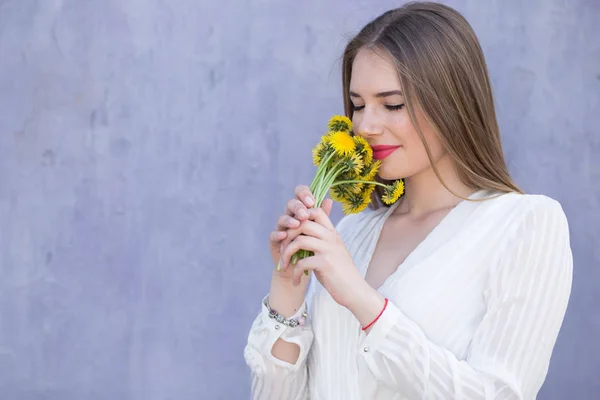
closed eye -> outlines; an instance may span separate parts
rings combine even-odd
[[[384,106],[389,110],[392,111],[396,111],[402,109],[404,106],[404,104],[400,104],[398,105],[388,105]]]
[[[386,109],[387,109],[391,111],[397,111],[402,109],[403,107],[404,109],[405,104],[400,104],[396,105],[385,105]],[[352,108],[354,112],[357,112],[363,110],[365,106],[364,105],[360,106],[357,106],[353,105]]]

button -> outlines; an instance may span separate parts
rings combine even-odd
[[[280,325],[275,325],[275,329],[278,330],[280,329]]]
[[[369,352],[369,350],[370,350],[368,346],[365,346],[363,349],[364,352]]]

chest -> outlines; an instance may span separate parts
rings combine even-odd
[[[466,252],[464,248],[457,251],[450,241],[447,246],[430,251],[426,249],[426,256],[412,257],[388,278],[378,291],[398,307],[412,321],[419,327],[430,341],[449,350],[459,359],[464,360],[468,354],[469,346],[486,310],[486,294],[488,279],[489,256],[484,256],[474,246]],[[343,353],[356,346],[361,335],[359,323],[350,311],[336,303],[322,287],[317,293],[313,310],[313,326],[317,343],[331,343],[331,332],[336,332],[336,344],[339,339],[339,332],[343,332],[349,343],[344,340],[339,340],[339,352]],[[359,260],[361,255],[352,251]],[[328,347],[328,351],[337,352],[332,348]]]
[[[473,334],[479,325],[486,309],[486,294],[490,267],[500,255],[486,244],[484,238],[472,234],[472,228],[467,224],[461,229],[438,229],[439,220],[431,219],[415,222],[389,219],[383,226],[380,235],[372,238],[370,247],[362,244],[352,243],[350,251],[366,280],[382,294],[387,297],[418,325],[431,340],[451,350],[459,358],[464,357]]]
[[[369,262],[365,277],[366,281],[374,288],[379,288],[404,262],[427,237],[439,223],[448,211],[417,220],[401,217],[391,217],[387,220],[382,229]]]

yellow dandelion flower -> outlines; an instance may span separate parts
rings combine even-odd
[[[328,142],[338,155],[343,157],[350,156],[354,152],[355,148],[355,144],[353,139],[348,133],[344,132],[333,132],[327,136],[326,135],[327,144]]]
[[[313,164],[318,167],[321,163],[327,156],[332,150],[331,145],[330,145],[326,136],[323,136],[320,142],[313,148],[312,153]]]
[[[381,166],[381,160],[376,160],[376,161],[372,163],[364,166],[363,171],[362,169],[361,179],[365,180],[370,181],[374,180],[375,176],[376,176],[380,166]]]
[[[359,177],[364,166],[363,162],[361,158],[358,154],[352,154],[350,158],[345,159],[343,162],[346,166],[348,170],[349,174],[348,175],[353,178]]]
[[[351,121],[348,117],[344,116],[335,115],[329,120],[328,127],[330,131],[339,132],[339,131],[343,132],[347,132],[351,131],[353,126]]]
[[[404,193],[405,187],[403,179],[396,181],[391,185],[384,189],[385,193],[382,197],[383,202],[388,205],[395,203]]]
[[[349,193],[360,193],[363,183],[359,182],[356,182],[357,178],[359,181],[361,178],[356,176],[351,170],[346,170],[336,177],[334,181],[334,185],[332,189],[336,189],[337,198],[332,197],[334,200],[339,201],[345,197],[347,197]],[[339,183],[344,182],[346,183]]]
[[[356,153],[361,155],[365,164],[370,164],[373,160],[373,152],[371,147],[367,141],[363,137],[359,136],[353,136],[353,140],[355,141]]]
[[[340,184],[333,186],[330,190],[330,195],[333,200],[339,202],[344,202],[353,192],[353,184],[349,183],[345,184]]]
[[[364,198],[364,200],[365,202],[370,203],[370,202],[372,198],[372,194],[375,190],[376,186],[374,185],[370,185],[366,184],[362,187],[361,194]]]
[[[329,189],[329,197],[330,195],[331,199],[337,202],[342,202],[344,198],[342,194],[340,192],[339,186],[335,186]]]
[[[351,191],[354,193],[361,193],[365,186],[365,184],[360,182],[356,182],[358,183],[353,183]]]
[[[322,143],[320,142],[318,145],[313,148],[312,153],[313,164],[316,166],[319,166],[321,162],[322,158],[320,152],[323,147],[324,147]]]
[[[359,213],[366,209],[369,204],[371,200],[370,192],[371,194],[373,189],[369,189],[360,193],[351,193],[342,203],[342,209],[345,214],[354,214]]]

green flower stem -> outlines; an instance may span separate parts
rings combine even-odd
[[[343,167],[340,160],[328,170],[326,168],[322,171],[318,171],[316,176],[311,185],[311,191],[315,197],[315,206],[320,207],[329,189],[330,185],[327,184],[335,180],[335,179],[342,171],[340,167]],[[334,154],[332,153],[325,161],[329,162]]]
[[[335,180],[340,174],[344,172],[346,166],[340,165],[341,161],[333,167],[331,172],[323,177],[322,181],[319,184],[316,189],[315,198],[316,196],[318,200],[317,207],[320,207],[329,190],[331,186]]]
[[[371,184],[384,187],[386,188],[390,186],[383,184],[379,182],[373,181],[353,180],[346,180],[344,181],[339,181],[332,184],[331,187],[332,187],[343,184],[350,183],[364,183]]]
[[[331,151],[322,161],[319,166],[316,174],[310,186],[311,190],[314,194],[313,190],[321,180],[324,175],[326,175],[327,171],[327,167],[329,166],[329,163],[335,154],[335,152]]]
[[[340,160],[330,168],[327,168],[330,161],[334,157],[335,153],[331,152],[321,163],[313,180],[310,186],[310,189],[315,198],[315,207],[320,207],[327,193],[332,186],[336,178],[348,168],[347,166],[343,165],[343,160]],[[294,265],[300,260],[314,255],[313,251],[300,250],[292,256],[291,261],[292,265]],[[309,275],[309,270],[304,271],[305,275]]]

